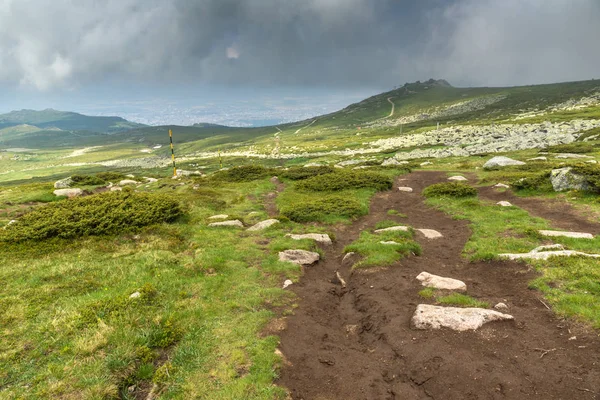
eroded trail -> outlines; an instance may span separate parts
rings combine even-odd
[[[326,259],[307,269],[301,281],[292,288],[299,298],[299,306],[287,321],[287,329],[281,333],[281,350],[290,364],[283,368],[279,384],[289,389],[293,399],[519,399],[528,398],[551,399],[600,399],[600,343],[597,334],[584,332],[555,317],[539,300],[540,294],[526,287],[534,275],[526,265],[508,262],[468,263],[459,256],[470,235],[468,222],[455,220],[425,205],[419,192],[428,185],[446,180],[446,174],[431,172],[417,172],[400,178],[392,191],[378,194],[373,200],[369,214],[350,226],[342,226],[336,233],[336,243],[326,251]],[[422,271],[463,280],[468,286],[468,294],[493,303],[502,301],[508,304],[515,321],[491,323],[474,332],[422,331],[411,329],[410,320],[418,303],[425,302],[417,294],[422,288],[415,278]],[[445,236],[441,239],[430,240],[416,236],[423,248],[423,256],[406,258],[388,268],[350,274],[350,263],[342,265],[343,247],[356,239],[362,230],[374,228],[376,222],[390,218],[413,227],[435,229]],[[345,290],[333,281],[337,269],[349,285]],[[409,216],[405,218],[386,215],[389,209],[395,209]],[[411,186],[414,193],[398,193],[397,186]],[[552,350],[541,357],[545,350]]]

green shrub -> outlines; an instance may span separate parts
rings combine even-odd
[[[108,235],[136,231],[145,226],[172,221],[183,213],[178,202],[168,195],[152,193],[136,193],[129,189],[121,192],[110,192],[52,203],[39,207],[22,217],[15,223],[0,232],[0,241],[9,242],[20,242],[30,240],[41,240],[54,237],[63,238],[73,238],[91,235]]]
[[[547,191],[552,190],[550,178],[550,172],[519,178],[511,182],[511,185],[517,190],[543,190]]]
[[[458,182],[446,182],[432,185],[428,187],[422,192],[425,197],[452,197],[457,198],[477,196],[477,190],[474,188],[464,183]]]
[[[332,173],[336,170],[332,167],[326,166],[322,166],[318,167],[303,167],[291,168],[288,170],[283,172],[280,176],[291,180],[302,180],[310,178],[315,176]]]
[[[71,177],[72,181],[77,185],[82,186],[103,185],[107,182],[101,178],[97,176],[87,175],[72,175]]]
[[[593,145],[589,143],[585,142],[574,142],[576,143],[564,144],[549,147],[545,150],[551,153],[573,153],[577,154],[590,153],[596,151]]]
[[[148,346],[151,348],[166,348],[180,340],[183,335],[183,330],[170,318],[162,320],[158,325],[156,325],[150,333],[148,340]]]
[[[102,173],[97,173],[96,176],[106,182],[115,182],[128,178],[123,174],[115,172],[100,172]]]
[[[580,142],[588,138],[593,137],[597,140],[600,135],[600,127],[598,128],[594,128],[590,130],[585,131],[578,137],[577,141]]]
[[[595,192],[600,192],[600,168],[597,164],[579,163],[581,164],[574,165],[572,171],[573,173],[584,176],[590,187],[590,191]]]
[[[393,179],[378,173],[367,171],[350,171],[340,170],[332,173],[312,177],[297,183],[297,188],[301,190],[316,191],[334,191],[348,189],[371,188],[378,190],[385,190],[392,189]]]
[[[360,202],[354,199],[345,197],[332,195],[301,202],[286,206],[281,210],[281,214],[293,221],[298,222],[323,221],[327,216],[337,216],[350,218],[362,215],[368,212],[361,204]]]
[[[213,179],[230,182],[247,182],[265,178],[273,175],[274,171],[273,169],[268,168],[258,165],[248,165],[246,166],[235,167],[228,170],[220,171],[216,172],[213,176]]]

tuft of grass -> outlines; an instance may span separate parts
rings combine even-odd
[[[393,231],[395,232],[387,232],[380,234],[374,234],[367,232],[362,232],[358,240],[345,247],[344,252],[354,252],[359,254],[364,257],[354,265],[353,268],[362,268],[381,267],[388,266],[398,261],[409,254],[421,255],[422,250],[419,244],[413,240],[413,236],[412,232]],[[382,244],[381,241],[393,241],[398,244]]]
[[[408,215],[399,212],[399,211],[392,209],[390,210],[388,210],[387,214],[391,216],[397,216],[401,218],[406,218],[407,216]]]
[[[436,292],[437,291],[433,288],[428,287],[423,289],[418,293],[422,298],[427,299],[433,299],[435,296]]]
[[[432,185],[424,189],[423,194],[424,196],[429,198],[436,197],[451,197],[456,198],[473,197],[477,195],[477,190],[469,185],[464,183],[458,182],[445,182]]]
[[[369,211],[359,201],[352,198],[336,195],[326,195],[328,196],[319,197],[312,199],[307,199],[301,202],[296,202],[286,206],[281,209],[281,214],[293,221],[298,222],[307,222],[316,221],[325,222],[329,217],[348,218],[353,218],[365,214]]]
[[[447,305],[451,305],[461,307],[489,308],[489,303],[482,301],[480,301],[470,296],[458,293],[453,293],[446,296],[437,297],[436,299],[437,303]]]
[[[550,179],[550,171],[544,173],[516,178],[511,182],[511,186],[517,190],[521,190],[540,191],[549,192],[553,191],[552,185]]]

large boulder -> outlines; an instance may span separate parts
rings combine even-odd
[[[70,188],[70,187],[73,183],[73,181],[71,177],[68,177],[61,180],[56,181],[54,184],[54,188],[57,189],[63,189]]]
[[[319,261],[320,257],[319,253],[302,250],[286,250],[279,253],[279,260],[284,261],[291,262],[300,265],[310,265],[318,261]]]
[[[504,167],[506,166],[525,165],[525,163],[521,161],[515,160],[507,157],[501,156],[496,156],[486,162],[483,167],[485,169],[494,169]]]
[[[276,219],[267,219],[269,220],[262,221],[247,229],[249,231],[261,231],[271,226],[279,223],[280,221]]]
[[[425,304],[419,304],[412,318],[412,324],[415,329],[425,330],[447,328],[458,331],[476,330],[486,323],[494,321],[513,320],[513,316],[495,311],[486,309],[476,308],[467,308],[445,307],[436,306]]]
[[[551,177],[550,177],[553,188],[556,192],[567,190],[577,190],[586,191],[590,189],[590,186],[585,177],[585,176],[577,174],[573,172],[571,167],[567,167],[565,168],[556,169],[551,171]]]
[[[70,188],[66,189],[58,189],[53,192],[55,196],[63,196],[71,198],[79,196],[83,194],[83,190],[78,188]]]

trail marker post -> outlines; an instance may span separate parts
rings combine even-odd
[[[172,156],[173,171],[173,175],[174,177],[177,176],[177,172],[176,167],[174,153],[174,149],[172,137],[172,130],[170,129],[169,128],[170,145]]]
[[[224,168],[223,167],[221,153],[220,149],[218,149],[218,153],[219,161],[220,169]]]

